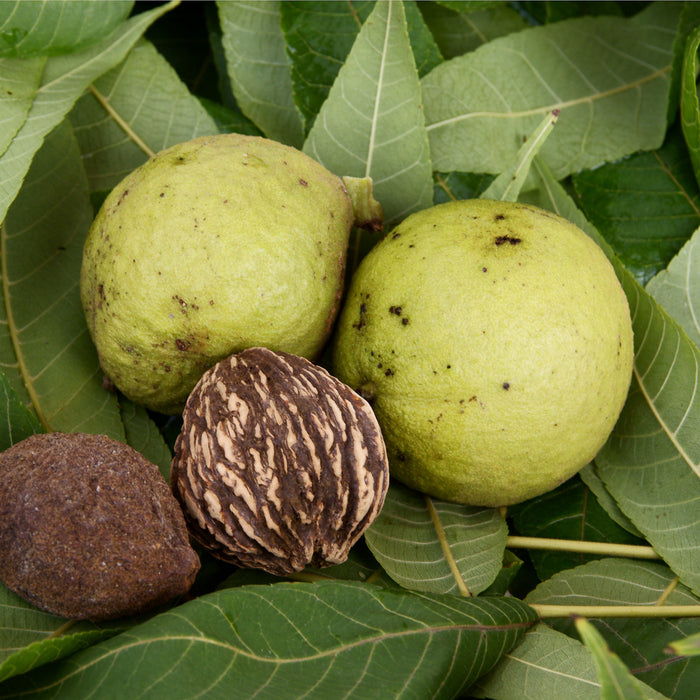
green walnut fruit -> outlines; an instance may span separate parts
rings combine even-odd
[[[353,205],[342,180],[298,150],[264,138],[229,134],[197,138],[161,151],[129,175],[109,194],[95,219],[85,243],[81,276],[81,297],[88,325],[104,373],[124,395],[136,402],[163,413],[178,413],[201,374],[222,358],[248,347],[259,346],[313,358],[325,344],[341,302],[348,237],[353,223]]]
[[[335,375],[370,399],[387,443],[392,476],[410,487],[444,500],[482,506],[499,506],[517,503],[548,491],[576,473],[592,459],[611,433],[628,394],[633,362],[633,336],[627,299],[605,254],[583,231],[560,217],[526,204],[472,200],[441,204],[409,216],[372,249],[355,272],[339,319],[333,359]]]

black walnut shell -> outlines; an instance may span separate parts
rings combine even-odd
[[[301,357],[263,348],[251,348],[224,359],[204,374],[189,397],[183,415],[183,427],[176,441],[171,474],[173,490],[181,502],[192,535],[216,557],[246,568],[258,568],[277,575],[286,575],[310,566],[318,568],[345,562],[350,549],[381,511],[390,479],[384,440],[372,409],[364,399],[320,367]]]
[[[37,607],[66,618],[100,620],[140,613],[162,604],[188,591],[201,564],[192,548],[182,511],[158,468],[130,446],[102,435],[74,433],[46,433],[29,437],[0,453],[0,579],[7,587]]]

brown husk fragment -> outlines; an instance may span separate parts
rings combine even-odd
[[[323,567],[344,562],[350,549],[380,512],[389,482],[388,462],[381,432],[369,404],[346,385],[304,358],[263,348],[252,348],[226,358],[205,373],[189,397],[183,416],[182,430],[176,442],[171,474],[173,491],[180,500],[193,536],[217,557],[243,567],[258,568],[281,576],[310,566]]]
[[[0,579],[7,587],[41,609],[66,618],[100,620],[136,614],[165,603],[189,590],[200,567],[199,558],[190,545],[182,512],[157,467],[128,445],[102,435],[74,433],[50,433],[31,436],[0,454]]]

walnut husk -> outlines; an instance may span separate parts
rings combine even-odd
[[[171,474],[173,491],[181,503],[193,537],[217,557],[245,568],[258,568],[277,575],[290,574],[309,566],[318,568],[345,562],[350,549],[380,512],[388,488],[389,474],[385,445],[377,422],[368,402],[322,368],[299,356],[253,347],[226,358],[205,373],[187,400],[181,432],[176,441]]]
[[[41,609],[66,618],[100,620],[137,614],[155,608],[188,591],[201,564],[191,545],[182,511],[157,467],[128,445],[102,435],[74,433],[48,433],[31,436],[0,453],[0,579],[8,588]]]

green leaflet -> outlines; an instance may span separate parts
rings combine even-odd
[[[21,401],[5,374],[0,372],[0,411],[0,451],[4,450],[25,438],[35,433],[42,432],[43,428],[33,412]]]
[[[700,304],[700,277],[696,268],[700,262],[700,236],[696,230],[692,237],[686,242],[679,252],[671,261],[665,270],[661,270],[657,275],[650,280],[646,287],[647,292],[653,296],[674,318],[682,327],[690,339],[696,346],[700,348],[700,321],[698,305]]]
[[[538,623],[534,628],[526,633],[519,644],[506,655],[493,672],[479,680],[472,692],[476,697],[497,700],[535,699],[544,697],[575,698],[579,700],[600,700],[601,688],[591,652],[580,642],[550,628],[544,623]]]
[[[659,693],[651,692],[637,681],[616,655],[611,653],[604,640],[592,624],[583,618],[576,618],[576,627],[586,647],[592,652],[601,684],[601,700],[660,700],[666,697]]]
[[[668,117],[669,124],[682,121],[682,118],[676,119],[680,112],[681,100],[681,94],[684,89],[685,75],[684,65],[686,61],[686,52],[691,35],[700,24],[700,6],[694,2],[683,2],[673,47],[674,55],[671,78],[671,87]]]
[[[558,120],[559,112],[555,109],[553,112],[546,114],[535,130],[524,141],[512,160],[481,195],[480,198],[513,202],[517,201],[521,191],[528,177],[532,163],[543,147],[555,126]]]
[[[267,137],[292,146],[301,147],[303,135],[301,120],[293,101],[289,61],[285,52],[285,43],[280,24],[280,2],[272,1],[263,3],[243,0],[228,0],[217,4],[222,32],[222,40],[232,90],[241,111],[262,130]]]
[[[51,57],[45,63],[41,81],[26,119],[10,144],[0,158],[0,220],[4,219],[7,210],[18,192],[33,157],[48,133],[61,122],[75,102],[94,79],[120,62],[151,23],[173,7],[175,3],[171,2],[139,14],[124,22],[104,40],[82,51]]]
[[[441,173],[434,173],[435,182],[434,191],[435,204],[439,203],[461,199],[468,199],[478,197],[488,188],[495,178],[490,175],[454,172],[445,174]]]
[[[595,496],[599,504],[606,512],[611,519],[627,532],[637,538],[643,538],[643,536],[630,520],[624,515],[615,502],[596,473],[592,463],[582,469],[579,473],[582,481]]]
[[[67,620],[39,610],[0,584],[0,682],[15,675],[22,674],[34,668],[71,654],[80,649],[105,639],[128,627],[133,623],[124,621],[96,624],[85,621],[73,623]]]
[[[384,571],[378,563],[362,539],[350,550],[347,560],[344,563],[321,568],[308,567],[292,577],[295,581],[316,582],[321,580],[342,581],[371,584],[378,587],[397,589],[397,585]],[[216,588],[220,590],[230,587],[238,587],[251,584],[276,583],[280,581],[279,577],[267,573],[261,570],[249,569],[237,569]]]
[[[507,527],[504,519],[496,509],[471,507],[432,499],[396,483],[391,483],[381,514],[365,534],[365,539],[371,551],[389,575],[403,587],[418,591],[442,593],[481,593],[492,584],[501,570],[507,536]]]
[[[430,206],[432,202],[432,173],[427,137],[425,132],[419,82],[408,36],[404,11],[400,0],[377,3],[362,28],[345,63],[341,69],[304,145],[304,151],[339,176],[371,177],[374,183],[374,195],[383,207],[387,228],[414,211]]]
[[[172,459],[172,453],[162,434],[143,406],[139,406],[120,396],[120,414],[124,425],[126,442],[138,452],[153,463],[157,465],[166,482],[170,484],[170,471]]]
[[[258,136],[263,136],[262,132],[248,119],[238,110],[220,104],[209,99],[200,97],[199,101],[212,119],[221,133],[235,133]]]
[[[590,168],[639,150],[659,147],[664,137],[674,34],[680,6],[673,3],[657,3],[633,19],[588,16],[532,28],[490,41],[479,49],[441,64],[422,79],[427,128],[435,170],[486,173],[501,173],[526,137],[549,111],[562,110],[556,130],[543,149],[542,158],[558,180],[579,169]]]
[[[415,697],[453,698],[493,667],[537,619],[532,609],[514,598],[465,599],[457,596],[430,596],[388,590],[370,585],[332,582],[242,586],[203,596],[159,615],[130,630],[25,676],[12,679],[0,686],[0,698],[22,693],[25,698],[79,697],[98,690],[101,698],[169,698],[176,700],[206,696],[210,698],[246,697],[305,698]]]
[[[524,698],[535,700],[542,697],[576,698],[582,700],[601,700],[604,686],[599,679],[594,652],[579,641],[551,628],[546,623],[539,623],[526,633],[516,647],[506,654],[493,672],[480,679],[472,690],[473,696],[493,700],[520,700]],[[660,700],[663,696],[650,687],[638,682],[647,694],[646,698]]]
[[[11,381],[15,391],[31,406],[46,430],[101,432],[122,440],[124,435],[115,395],[102,389],[102,376],[94,347],[89,336],[79,297],[79,281],[83,244],[93,216],[77,145],[67,122],[63,122],[47,139],[35,158],[19,195],[10,208],[0,236],[2,267],[2,293],[0,349],[0,366]]]
[[[40,55],[67,53],[80,50],[104,38],[128,17],[134,3],[130,1],[116,0],[95,3],[91,0],[46,0],[42,2],[15,1],[0,3],[0,56],[17,56],[24,57]]]
[[[362,26],[376,3],[365,0],[356,0],[340,3],[330,3],[325,0],[310,0],[305,2],[282,2],[280,7],[282,27],[287,45],[287,52],[291,62],[291,75],[295,103],[303,117],[307,133],[322,105]],[[439,49],[423,19],[421,10],[432,3],[419,3],[409,0],[404,3],[408,32],[419,75],[423,75],[442,61]]]
[[[448,59],[467,53],[496,38],[526,28],[528,25],[518,12],[507,2],[487,3],[483,9],[470,10],[468,2],[465,7],[451,10],[444,2],[420,4],[424,18],[435,38],[444,57]]]
[[[610,557],[561,572],[542,582],[526,598],[527,603],[559,605],[674,605],[691,606],[700,604],[700,599],[682,584],[676,585],[674,573],[662,562],[646,562]],[[678,698],[693,698],[700,683],[700,659],[687,659],[669,656],[666,647],[683,635],[690,635],[700,631],[700,618],[596,618],[592,613],[590,617],[610,648],[628,668],[635,669],[635,676],[660,692]],[[578,634],[570,617],[548,621],[557,630],[578,639]]]
[[[126,175],[145,161],[150,154],[199,136],[215,134],[219,131],[214,121],[203,106],[187,89],[173,69],[148,41],[141,39],[122,63],[96,80],[88,92],[79,99],[69,116],[81,149],[91,191],[112,189]]]
[[[543,179],[543,205],[577,224],[597,240],[610,256],[629,302],[635,337],[635,367],[628,399],[615,429],[595,460],[598,475],[621,509],[687,586],[700,593],[700,521],[696,518],[700,504],[700,444],[697,440],[695,427],[700,419],[700,403],[697,392],[699,379],[700,351],[688,338],[681,328],[616,259],[597,231],[588,223],[545,166],[540,165],[539,170]]]
[[[578,200],[589,221],[598,229],[626,267],[642,284],[646,284],[657,272],[665,267],[700,223],[700,193],[680,128],[671,127],[661,148],[651,151],[639,153],[613,163],[575,174],[572,178]]]
[[[669,653],[673,653],[686,656],[696,656],[700,655],[700,632],[676,641],[672,642],[666,650]]]
[[[698,476],[698,448],[694,428],[700,408],[696,396],[698,378],[697,371],[700,354],[681,329],[650,296],[627,281],[624,285],[629,298],[637,300],[632,303],[636,344],[635,371],[627,403],[616,428],[596,460],[597,472],[623,511],[687,585],[700,592],[697,543],[700,527],[696,512],[700,506],[700,480]]]
[[[322,2],[281,2],[281,20],[291,64],[291,76],[295,102],[304,120],[307,132],[320,109],[364,22],[372,10],[374,3],[370,1],[334,3]]]
[[[680,112],[682,129],[696,177],[700,183],[700,108],[698,101],[696,82],[697,68],[697,54],[700,43],[700,26],[698,26],[692,34],[688,37],[685,50],[681,82]]]
[[[25,122],[38,88],[45,60],[44,56],[31,59],[0,58],[0,156],[4,153],[15,135]]]

